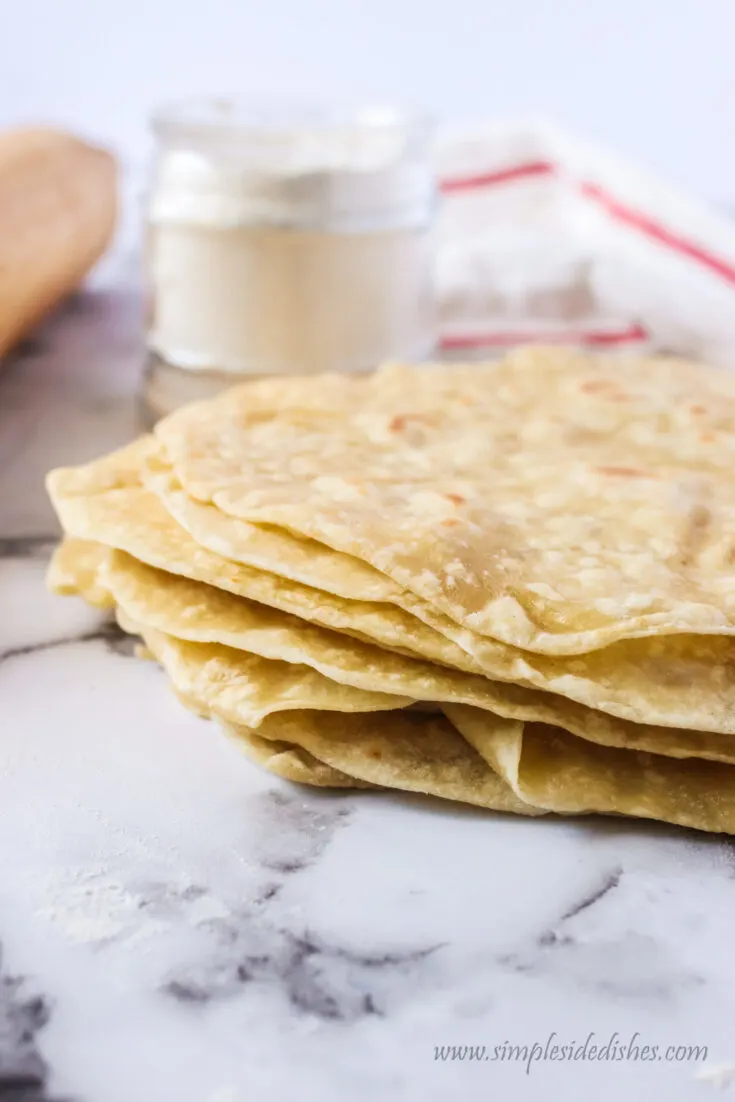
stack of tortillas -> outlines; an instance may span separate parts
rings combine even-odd
[[[48,485],[66,535],[50,566],[51,589],[115,607],[122,627],[140,636],[186,705],[218,720],[260,763],[290,779],[321,785],[398,788],[522,814],[603,812],[659,819],[705,830],[735,832],[735,376],[679,361],[601,358],[540,349],[518,351],[501,363],[479,366],[389,366],[365,378],[330,376],[255,382],[177,411],[146,437],[90,465],[51,472]]]

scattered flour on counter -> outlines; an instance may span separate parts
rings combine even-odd
[[[144,929],[147,936],[159,931],[151,929],[142,909],[144,905],[142,897],[130,891],[118,880],[107,876],[98,870],[68,869],[45,877],[44,894],[49,901],[36,911],[36,917],[55,925],[65,937],[76,943],[101,944],[111,941],[139,937]]]
[[[43,903],[35,912],[36,917],[52,924],[69,940],[78,944],[102,945],[112,942],[135,943],[158,935],[183,922],[190,926],[198,926],[209,921],[230,917],[231,911],[219,900],[193,884],[148,882],[129,887],[100,869],[79,867],[60,870],[45,877],[41,886],[36,881],[33,887],[40,890]]]
[[[45,870],[25,866],[26,894],[32,901],[35,918],[55,928],[68,942],[95,947],[112,945],[127,948],[166,934],[191,932],[209,939],[228,936],[242,924],[242,900],[250,900],[257,909],[281,888],[283,881],[312,867],[329,844],[334,831],[348,821],[348,809],[341,801],[335,806],[308,802],[287,792],[269,790],[250,797],[250,824],[246,837],[235,838],[233,845],[241,857],[233,887],[237,889],[223,899],[220,893],[185,870],[168,849],[115,828],[95,813],[96,840],[104,840],[105,850]],[[283,920],[298,924],[302,917],[301,904],[279,905]]]

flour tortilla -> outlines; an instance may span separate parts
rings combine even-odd
[[[118,618],[124,630],[141,636],[146,646],[163,667],[178,693],[202,706],[226,722],[257,728],[265,717],[279,711],[308,708],[323,712],[334,710],[343,713],[401,708],[412,703],[410,698],[343,687],[307,667],[267,659],[219,645],[190,643],[134,622],[120,608]]]
[[[147,435],[137,438],[129,444],[115,450],[92,462],[73,467],[57,468],[48,474],[47,480],[53,484],[53,492],[49,485],[49,492],[60,497],[81,497],[127,487],[141,487],[140,473],[147,455],[156,448],[154,437]]]
[[[104,609],[115,608],[115,602],[109,590],[109,584],[102,580],[103,571],[106,567],[109,554],[108,548],[98,543],[67,537],[54,549],[46,575],[46,586],[54,593],[61,596],[70,596],[81,595],[93,607]]]
[[[428,666],[308,625],[250,602],[231,599],[210,588],[145,566],[123,553],[96,546],[98,576],[90,579],[89,566],[94,560],[95,546],[67,539],[54,554],[49,573],[50,584],[58,573],[57,560],[63,560],[67,591],[88,596],[87,585],[115,601],[129,621],[175,637],[197,642],[216,642],[266,658],[306,665],[344,686],[406,696],[415,702],[422,700],[474,704],[507,719],[543,722],[599,744],[626,749],[642,750],[673,757],[693,757],[726,762],[735,762],[735,740],[731,736],[628,722],[557,696],[516,685],[491,681]]]
[[[452,733],[437,720],[427,745],[428,719],[404,713],[375,716],[322,717],[314,713],[290,713],[269,718],[258,733],[261,738],[274,738],[278,733],[338,769],[378,785],[431,794],[522,814],[553,812],[559,814],[614,813],[664,821],[699,830],[735,833],[735,769],[731,766],[701,762],[685,764],[651,754],[632,753],[595,746],[543,725],[504,723],[472,709],[448,709],[454,724],[478,754],[471,758]],[[400,714],[400,732],[385,726]],[[450,788],[447,765],[450,761],[454,772]],[[495,781],[503,777],[504,787],[496,790]],[[508,791],[516,796],[515,807],[509,800]],[[404,726],[408,718],[413,729]]]
[[[405,657],[318,627],[251,602],[237,600],[210,587],[151,568],[121,552],[112,551],[101,567],[103,579],[118,606],[136,623],[191,642],[216,643],[271,659],[309,666],[333,682],[363,690],[402,695],[416,702],[465,703],[513,720],[542,721],[604,745],[648,751],[675,757],[699,757],[735,763],[735,738],[729,735],[704,733],[627,721],[533,688],[494,681]]]
[[[525,349],[491,365],[385,368],[370,376],[336,381],[327,376],[244,385],[215,400],[186,407],[160,422],[154,433],[188,495],[248,522],[280,526],[367,562],[466,628],[521,648],[551,654],[583,653],[622,638],[679,632],[732,633],[735,626],[735,499],[732,492],[735,457],[735,379],[726,373],[675,360],[593,357],[559,349]]]
[[[351,601],[292,582],[286,578],[224,559],[200,546],[169,516],[154,494],[137,486],[121,487],[90,495],[66,495],[60,490],[68,471],[63,469],[49,474],[48,485],[54,506],[66,533],[75,538],[100,543],[123,550],[141,561],[179,575],[195,579],[336,630],[378,643],[385,647],[472,672],[482,672],[482,666],[461,648],[398,607],[387,603]]]
[[[471,708],[447,707],[447,717],[428,717],[409,712],[343,716],[310,712],[291,712],[269,717],[257,731],[260,738],[286,740],[340,771],[381,787],[420,792],[518,814],[619,814],[664,821],[699,830],[735,834],[735,767],[711,762],[681,762],[651,754],[622,751],[594,745],[542,724],[526,724],[503,720]]]
[[[248,595],[324,625],[409,655],[419,655],[433,662],[554,693],[637,726],[623,745],[640,746],[638,725],[670,726],[680,729],[676,740],[667,740],[666,750],[681,756],[700,753],[702,740],[690,738],[685,729],[735,733],[735,640],[727,636],[668,636],[635,642],[624,641],[577,658],[556,659],[520,651],[451,624],[447,617],[420,614],[439,630],[433,632],[388,602],[352,602],[290,584],[294,576],[309,576],[319,586],[330,584],[330,577],[341,581],[332,587],[346,593],[358,585],[351,558],[335,553],[314,556],[318,568],[309,575],[307,547],[320,545],[290,540],[283,532],[261,530],[223,514],[212,505],[193,504],[189,509],[180,502],[178,507],[199,543],[210,525],[223,547],[242,535],[241,558],[273,555],[273,572],[284,580],[275,583],[273,574],[245,572]],[[60,477],[72,478],[74,492],[101,497],[116,483],[115,468],[120,467],[120,483],[135,500],[134,470],[149,467],[154,481],[168,488],[159,495],[162,503],[187,496],[172,488],[174,479],[161,464],[150,437],[120,452]],[[562,715],[562,725],[584,735],[590,721],[602,740],[618,746],[622,732],[595,716],[576,716],[574,709]],[[732,748],[718,740],[704,750],[718,759],[729,760]],[[557,714],[543,701],[540,718],[557,723]],[[139,500],[139,519],[127,514],[133,525],[149,514]],[[102,500],[86,504],[86,508],[105,512]],[[197,558],[196,547],[189,541],[189,559]],[[223,566],[222,556],[215,556],[208,564]],[[162,524],[154,509],[155,527],[160,532]],[[387,592],[393,602],[403,598]],[[213,579],[199,573],[205,582]]]
[[[125,448],[81,467],[56,470],[49,477],[49,487],[54,500],[89,497],[120,489],[133,490],[136,485],[134,471],[139,470],[139,480],[155,493],[166,511],[201,547],[229,560],[324,592],[328,596],[369,603],[396,605],[411,615],[403,616],[386,608],[386,614],[405,631],[418,630],[415,618],[456,644],[452,663],[459,668],[482,670],[486,656],[492,667],[496,645],[455,622],[359,559],[337,552],[314,540],[302,538],[275,527],[253,525],[227,515],[213,506],[199,503],[187,497],[173,474],[155,451],[156,445],[152,437],[141,437]],[[426,646],[430,637],[424,632]],[[435,649],[443,645],[435,640]],[[435,660],[443,660],[435,652]]]
[[[377,787],[351,777],[319,761],[300,747],[281,741],[263,739],[254,731],[242,726],[237,727],[220,724],[221,728],[236,741],[238,746],[254,762],[272,773],[292,782],[318,787],[355,789]]]
[[[172,472],[159,455],[148,449],[139,468],[142,484],[157,494],[168,513],[202,546],[224,557],[264,571],[277,573],[291,580],[344,598],[402,604],[400,599],[412,597],[386,575],[355,558],[344,555],[312,539],[301,539],[281,529],[254,525],[223,513],[215,507],[189,498]]]
[[[511,720],[467,706],[445,705],[446,717],[395,709],[380,713],[339,713],[297,708],[276,714],[272,700],[257,732],[245,731],[243,748],[280,773],[310,784],[343,784],[348,777],[361,783],[416,791],[520,814],[610,812],[659,819],[702,830],[735,832],[735,767],[699,761],[681,762],[653,754],[597,746],[553,727]],[[205,644],[192,644],[142,628],[118,610],[123,629],[141,633],[147,647],[166,668],[177,694],[200,715],[214,715],[230,729],[251,726],[241,720],[257,712],[256,702],[266,686],[276,685],[276,708],[311,701],[315,686],[319,702],[343,697],[342,687],[325,679],[325,688],[306,678],[293,679],[303,667],[291,666],[283,678],[273,675],[281,663],[271,662],[272,675],[251,666],[250,656]],[[80,585],[90,580],[88,568],[79,572]],[[264,740],[273,742],[272,755],[264,748]]]
[[[301,747],[279,740],[265,740],[249,727],[220,722],[220,728],[237,741],[238,746],[252,761],[278,776],[293,782],[319,787],[354,788],[368,788],[375,787],[368,783],[349,776],[319,761]],[[211,714],[206,704],[178,690],[172,685],[174,693],[186,708],[202,718],[211,718]],[[135,625],[122,614],[119,618],[125,626],[124,630],[135,631]],[[146,648],[147,656],[155,660],[155,656]]]
[[[144,484],[156,494],[168,513],[201,546],[227,559],[260,569],[346,599],[396,605],[454,643],[482,669],[488,662],[493,666],[497,644],[460,625],[380,572],[356,558],[334,550],[312,539],[305,539],[278,527],[251,524],[224,513],[215,506],[198,502],[187,495],[169,467],[149,447],[141,466],[141,477]],[[90,480],[94,477],[94,464],[89,464]],[[468,668],[466,657],[461,668]]]
[[[310,667],[340,685],[408,697],[412,702],[448,700],[492,708],[495,684],[482,676],[466,674],[414,658],[410,658],[312,624],[257,603],[239,599],[212,587],[155,569],[120,551],[110,551],[101,568],[101,576],[118,607],[138,624],[190,642],[213,643],[268,659]]]
[[[353,779],[358,787],[388,787],[470,803],[495,810],[534,815],[540,812],[516,795],[460,735],[446,716],[407,709],[383,711],[381,723],[367,721],[367,713],[339,711],[330,724],[330,712],[315,708],[290,708],[296,697],[285,689],[273,670],[273,677],[265,677],[260,685],[277,685],[279,704],[287,700],[280,727],[265,726],[277,709],[256,717],[256,723],[250,725],[245,718],[248,713],[256,715],[251,700],[260,687],[243,683],[235,656],[222,653],[227,649],[187,643],[141,627],[119,612],[122,629],[139,635],[170,677],[177,696],[198,715],[216,718],[230,735],[253,725],[257,731],[248,730],[245,749],[252,755],[260,750],[260,764],[268,766],[271,760],[263,753],[263,742],[270,741],[276,745],[276,765],[304,783],[319,783],[312,778],[335,781],[335,774]],[[281,757],[285,748],[298,747],[329,771],[324,773],[316,767],[299,777],[293,756]],[[335,684],[327,681],[327,695],[321,697],[320,703],[345,699]],[[490,727],[508,722],[493,716],[487,718]],[[337,759],[346,761],[347,770],[335,764]],[[302,762],[308,771],[309,760]]]
[[[664,821],[708,832],[735,833],[735,766],[712,761],[680,761],[654,754],[600,747],[556,728],[535,724],[500,727],[486,724],[486,714],[464,706],[446,706],[446,713],[460,732],[485,760],[497,770],[518,797],[546,810],[562,814],[586,812],[613,813]]]
[[[260,738],[279,741],[298,746],[338,771],[373,786],[429,795],[499,811],[535,816],[544,812],[520,799],[458,732],[445,716],[406,711],[383,713],[378,722],[366,715],[337,716],[304,711],[268,718],[257,733]],[[504,725],[505,721],[488,716],[488,725]]]
[[[199,546],[170,518],[154,495],[133,485],[87,496],[63,496],[52,473],[49,483],[54,503],[66,531],[77,538],[97,541],[123,550],[143,562],[255,600],[310,621],[405,654],[477,673],[478,663],[457,646],[398,607],[374,602],[351,602],[221,558]],[[586,655],[559,658],[535,655],[486,640],[482,668],[491,678],[535,687],[634,723],[727,734],[735,733],[735,640],[728,636],[678,636],[623,641]]]

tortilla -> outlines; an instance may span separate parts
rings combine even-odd
[[[279,711],[308,708],[324,712],[332,710],[347,713],[354,711],[391,710],[412,704],[411,698],[343,687],[307,667],[267,659],[219,645],[190,643],[139,624],[119,609],[118,618],[124,630],[141,636],[146,646],[162,666],[179,694],[227,722],[257,728],[265,717]]]
[[[533,816],[544,812],[515,795],[504,781],[463,738],[446,717],[406,711],[383,713],[378,724],[366,714],[343,716],[301,711],[268,718],[257,732],[260,738],[286,742],[300,747],[338,771],[374,786],[424,794],[506,812]],[[505,721],[490,716],[488,722],[503,725]]]
[[[496,364],[442,367],[389,366],[362,378],[312,377],[309,381],[285,379],[241,386],[214,400],[185,407],[160,422],[154,433],[188,495],[245,521],[278,526],[365,561],[467,629],[521,648],[553,655],[584,653],[624,638],[677,633],[733,633],[735,624],[735,501],[732,493],[735,452],[735,380],[727,373],[675,360],[592,357],[563,349],[522,349]]]
[[[307,665],[338,684],[374,692],[400,694],[415,702],[466,703],[506,718],[545,722],[604,745],[643,750],[675,757],[699,757],[735,763],[735,739],[728,735],[702,733],[627,721],[528,687],[494,681],[405,657],[312,625],[257,604],[233,598],[213,588],[150,568],[121,552],[111,552],[100,569],[105,582],[118,606],[136,623],[190,642],[217,643],[269,659]]]
[[[541,723],[501,727],[486,724],[486,714],[473,709],[449,705],[445,710],[462,735],[502,776],[517,796],[549,811],[563,814],[584,812],[613,813],[664,821],[702,831],[735,833],[735,766],[709,761],[681,761],[654,754],[598,746]]]
[[[135,486],[110,490],[90,495],[66,496],[58,490],[68,472],[65,468],[50,473],[47,481],[54,506],[65,531],[74,538],[100,543],[125,551],[141,561],[179,575],[202,581],[231,593],[248,598],[344,633],[374,642],[402,653],[417,654],[434,661],[475,672],[482,672],[482,667],[462,649],[400,608],[387,603],[350,601],[220,557],[198,545],[170,516],[152,493]]]
[[[269,717],[257,731],[260,738],[282,740],[296,745],[341,772],[382,787],[418,792],[520,814],[619,814],[664,821],[699,830],[735,834],[735,767],[711,762],[681,762],[656,755],[603,748],[541,724],[526,724],[503,720],[471,708],[450,705],[446,717],[428,717],[409,712],[343,716],[310,712],[290,712]]]
[[[447,699],[484,706],[484,701],[493,699],[493,682],[482,676],[466,674],[415,658],[411,658],[321,627],[255,602],[235,598],[215,588],[147,566],[123,552],[111,551],[101,566],[101,576],[118,606],[136,623],[190,642],[217,643],[264,658],[309,666],[334,682],[355,688],[401,695],[416,701],[439,701]]]
[[[92,561],[95,546],[69,540],[56,550],[48,576],[54,577],[56,560],[62,557],[69,586],[64,592],[79,592],[87,598],[90,583],[96,593],[104,592],[108,603],[113,600],[111,588],[128,620],[191,641],[216,642],[271,658],[308,665],[338,683],[388,693],[410,692],[415,701],[422,692],[427,699],[458,703],[467,700],[504,718],[545,722],[602,745],[647,751],[674,757],[695,757],[726,762],[735,761],[735,741],[730,736],[632,723],[556,696],[520,686],[451,673],[435,666],[433,678],[424,665],[332,633],[314,629],[293,618],[275,615],[261,606],[246,601],[218,604],[217,591],[149,568],[124,554],[96,546],[98,567],[105,584],[82,569]],[[75,562],[81,569],[75,574]]]
[[[229,725],[220,721],[219,727],[227,734],[235,738],[239,748],[255,763],[283,778],[298,783],[321,787],[354,788],[369,788],[373,786],[368,783],[348,776],[316,759],[301,747],[279,740],[267,740],[257,735],[255,731],[243,725]],[[172,685],[175,695],[187,709],[202,718],[211,719],[211,712],[205,703],[178,690]],[[135,631],[135,626],[123,615],[119,617],[124,630]],[[151,651],[149,657],[156,659]]]
[[[114,608],[115,602],[109,590],[109,586],[102,582],[102,570],[106,563],[109,549],[100,544],[80,539],[66,538],[54,549],[46,577],[47,586],[54,593],[61,596],[71,596],[81,594],[90,605],[101,609]]]
[[[375,787],[368,783],[351,777],[319,761],[300,747],[281,741],[271,741],[264,739],[246,727],[231,727],[221,724],[222,729],[233,738],[250,759],[270,772],[290,781],[317,787],[342,788],[368,788]]]
[[[167,512],[202,546],[221,556],[261,570],[277,573],[291,580],[344,598],[401,604],[401,599],[411,597],[388,577],[356,558],[344,555],[314,540],[299,538],[280,529],[254,525],[223,513],[215,507],[189,498],[171,470],[156,453],[148,450],[141,464],[140,475],[143,484],[158,496]]]
[[[324,626],[402,653],[472,672],[485,672],[490,678],[531,686],[635,723],[725,734],[735,733],[735,639],[728,636],[670,636],[625,640],[586,655],[559,657],[536,655],[485,639],[482,667],[456,645],[396,606],[386,603],[348,601],[221,558],[199,546],[170,517],[153,494],[133,486],[82,497],[59,495],[55,473],[48,480],[64,529],[78,538],[93,540],[124,550],[141,561],[257,601]]]
[[[62,497],[81,497],[127,487],[140,487],[140,472],[146,456],[151,450],[155,450],[155,439],[150,436],[141,436],[129,444],[115,450],[94,461],[74,467],[56,468],[47,477],[53,484],[53,494]]]
[[[141,633],[146,645],[168,672],[178,696],[198,714],[216,717],[242,738],[245,751],[282,775],[310,784],[375,785],[419,792],[521,814],[611,812],[664,820],[704,830],[735,832],[735,770],[732,766],[700,761],[680,762],[655,754],[602,747],[540,723],[525,723],[460,705],[444,705],[445,716],[389,709],[378,718],[371,712],[347,712],[347,697],[369,696],[353,688],[347,689],[299,665],[271,662],[220,646],[188,643],[138,625],[121,609],[118,614],[123,629]],[[89,575],[89,549],[80,548],[78,584],[98,593],[101,584]],[[313,710],[312,703],[330,708],[337,699],[342,712]],[[70,556],[67,580],[72,577],[74,558]],[[260,724],[257,734],[250,729],[254,721]]]
[[[132,472],[139,468],[140,477],[158,496],[165,510],[201,547],[246,566],[322,591],[330,596],[373,603],[399,605],[411,618],[385,611],[404,632],[417,630],[414,617],[457,644],[453,664],[466,669],[482,669],[485,650],[495,646],[450,619],[373,568],[352,557],[333,550],[313,540],[301,538],[278,528],[253,525],[222,513],[213,506],[203,505],[188,498],[173,475],[155,452],[155,443],[151,437],[141,437],[127,448],[77,468],[60,469],[51,473],[48,480],[49,489],[57,507],[63,499],[90,497],[124,489],[133,490],[136,484]],[[120,478],[115,479],[118,465]]]

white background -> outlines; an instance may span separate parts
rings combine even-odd
[[[139,156],[144,148],[145,116],[152,105],[173,96],[208,93],[240,94],[245,97],[392,99],[424,104],[446,120],[541,112],[630,154],[707,198],[727,203],[735,198],[735,0],[238,0],[0,0],[0,125],[35,119],[65,123]]]

